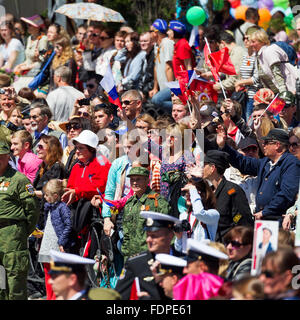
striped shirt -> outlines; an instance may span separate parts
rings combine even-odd
[[[250,56],[247,54],[244,55],[243,58],[242,64],[240,68],[240,73],[241,79],[247,79],[251,78],[254,74],[255,73],[257,73],[257,69],[255,61],[256,61],[256,55],[255,53]],[[258,86],[254,84],[255,85],[247,86],[248,92],[248,98],[252,99],[258,89]]]

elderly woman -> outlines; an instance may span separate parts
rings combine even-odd
[[[98,194],[98,190],[102,193],[104,193],[109,169],[111,165],[103,155],[101,161],[96,156],[96,151],[99,141],[98,135],[89,130],[84,130],[73,140],[76,150],[76,154],[78,161],[74,166],[71,171],[66,191],[61,199],[69,205],[77,201],[82,198],[89,200],[93,199],[93,196]]]
[[[250,39],[251,45],[254,51],[257,52],[258,62],[258,78],[252,77],[253,84],[258,84],[258,80],[265,88],[270,88],[275,94],[279,92],[290,91],[295,94],[296,90],[296,80],[298,76],[297,70],[292,64],[288,63],[289,59],[285,51],[275,44],[270,45],[270,41],[266,32],[263,29],[256,31],[250,35]]]

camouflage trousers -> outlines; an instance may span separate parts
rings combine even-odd
[[[19,223],[0,228],[0,266],[4,266],[5,272],[5,289],[0,289],[0,300],[27,300],[27,277],[29,265],[29,253],[27,247],[27,241],[28,235],[25,222],[19,222]]]

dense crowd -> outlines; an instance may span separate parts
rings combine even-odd
[[[8,12],[0,27],[0,261],[6,272],[0,278],[0,299],[98,299],[93,287],[109,290],[98,292],[109,299],[192,300],[223,299],[300,299],[299,289],[293,285],[293,268],[298,265],[300,255],[295,244],[300,163],[299,94],[300,20],[296,20],[296,30],[286,32],[282,10],[274,12],[268,29],[260,28],[258,9],[248,8],[242,21],[229,17],[230,3],[224,0],[223,19],[208,25],[191,28],[179,20],[155,19],[146,31],[140,34],[125,24],[117,30],[104,23],[93,21],[77,26],[75,35],[70,35],[63,26],[36,15],[17,19]],[[263,226],[259,267],[254,268],[255,227],[259,221],[277,222],[278,237],[270,244],[275,229]],[[100,84],[110,69],[120,102]],[[43,280],[39,289],[32,279],[36,277]]]

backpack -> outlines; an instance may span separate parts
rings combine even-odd
[[[287,43],[283,41],[278,41],[273,43],[280,47],[283,51],[285,51],[288,57],[289,61],[281,61],[284,63],[290,63],[295,66],[297,65],[297,60],[298,60],[296,51],[292,46]]]

